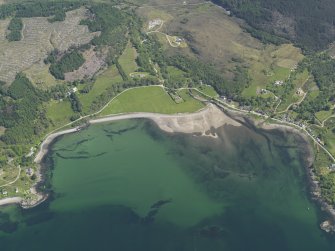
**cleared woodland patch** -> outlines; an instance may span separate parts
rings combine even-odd
[[[90,78],[94,76],[99,70],[105,66],[106,66],[105,58],[106,56],[96,51],[92,48],[90,50],[86,51],[82,54],[85,59],[85,63],[76,70],[72,72],[65,73],[65,81],[67,81],[71,82],[76,80],[80,80],[86,78]]]
[[[29,78],[33,80],[33,82],[42,82],[41,73],[46,74],[43,64],[43,61],[47,54],[54,49],[58,49],[60,51],[65,51],[74,45],[76,46],[90,42],[98,33],[90,33],[87,26],[79,25],[80,21],[85,18],[86,10],[85,8],[81,8],[66,13],[66,21],[50,23],[45,17],[27,18],[22,18],[24,26],[22,32],[22,41],[8,42],[5,36],[9,20],[0,20],[0,80],[7,82],[8,85],[13,81],[17,73],[26,70]],[[37,66],[33,67],[36,63]]]

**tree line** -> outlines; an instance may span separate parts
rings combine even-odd
[[[9,41],[19,41],[22,39],[22,35],[23,23],[21,18],[17,18],[16,17],[12,18],[7,28],[9,32],[6,36],[6,37],[8,40]]]

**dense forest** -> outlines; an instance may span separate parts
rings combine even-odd
[[[249,31],[257,37],[265,40],[276,41],[274,38],[266,34],[278,35],[289,39],[307,50],[317,50],[324,49],[330,43],[334,41],[335,37],[334,23],[335,1],[331,0],[296,0],[292,1],[284,0],[232,0],[212,0],[213,2],[231,10],[233,14],[245,20],[252,27]]]
[[[78,1],[74,2],[58,1],[49,2],[26,2],[0,5],[0,19],[4,19],[8,17],[13,16],[21,18],[26,17],[46,17],[55,16],[49,20],[51,21],[60,21],[65,16],[61,13],[75,9],[85,4],[84,0],[83,2]]]
[[[49,69],[51,74],[57,79],[63,79],[65,78],[64,74],[68,72],[71,72],[78,69],[85,61],[84,57],[82,55],[77,49],[74,49],[62,56],[61,58],[57,60],[57,52],[56,50],[50,53],[48,57],[46,58],[45,63],[51,63],[51,65]]]
[[[29,80],[22,74],[18,74],[15,80],[4,94],[10,98],[0,97],[0,126],[3,126],[7,128],[6,133],[2,136],[1,140],[8,144],[27,143],[31,143],[35,137],[45,130],[48,126],[48,121],[46,118],[45,113],[42,107],[42,103],[48,99],[48,95],[44,92],[35,88]]]
[[[80,113],[82,110],[82,105],[77,94],[75,93],[71,93],[69,97],[71,104],[72,109],[75,113],[76,112]]]
[[[6,38],[10,41],[20,41],[22,37],[22,33],[23,23],[21,18],[12,18],[7,28],[9,32],[6,36]]]
[[[52,18],[49,18],[48,21],[52,23],[53,22],[60,21],[64,21],[66,17],[66,14],[64,10],[57,10]]]
[[[204,84],[213,86],[216,91],[221,95],[224,95],[230,98],[236,99],[241,93],[249,84],[250,80],[246,70],[241,67],[236,67],[235,72],[234,70],[235,75],[234,79],[228,80],[217,70],[212,66],[204,63],[199,60],[193,59],[187,57],[181,56],[175,56],[168,58],[168,64],[174,66],[183,71],[187,73],[186,77],[192,79],[191,84],[195,85]]]
[[[97,47],[98,49],[104,46],[108,46],[109,50],[107,58],[107,63],[112,64],[117,56],[121,54],[124,49],[126,45],[128,40],[126,36],[128,30],[131,25],[133,18],[133,16],[126,13],[110,5],[104,4],[99,4],[88,7],[91,13],[92,17],[81,21],[81,25],[87,25],[91,32],[101,32],[100,36],[96,36],[91,42],[92,45]]]

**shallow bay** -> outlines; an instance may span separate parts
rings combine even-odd
[[[302,163],[304,151],[304,142],[299,136],[278,131],[267,131],[246,127],[225,126],[216,130],[218,138],[204,137],[188,134],[168,134],[161,131],[152,123],[146,120],[129,120],[96,125],[77,133],[63,136],[53,145],[49,157],[52,162],[52,176],[50,180],[52,191],[52,195],[48,201],[33,209],[25,210],[12,206],[1,210],[0,221],[0,238],[1,250],[171,250],[258,250],[335,250],[335,238],[321,231],[318,225],[323,217],[316,205],[309,200],[305,170]]]

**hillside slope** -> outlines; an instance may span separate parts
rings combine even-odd
[[[334,12],[335,12],[335,1],[331,0],[270,0],[272,1],[264,0],[213,0],[213,2],[231,10],[233,14],[246,20],[248,24],[254,28],[284,37],[288,38],[308,50],[315,50],[324,49],[330,43],[334,41],[335,37]]]

